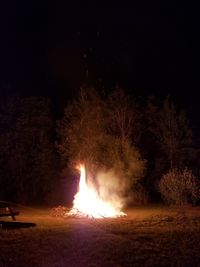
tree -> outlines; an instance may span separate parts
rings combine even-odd
[[[58,145],[58,148],[65,165],[67,161],[73,166],[80,161],[85,163],[87,168],[91,173],[101,169],[108,170],[112,169],[116,173],[123,179],[128,179],[130,183],[134,183],[143,176],[144,162],[141,158],[139,151],[131,144],[132,131],[134,128],[134,117],[131,111],[131,106],[125,94],[121,91],[121,98],[117,98],[118,92],[112,92],[110,96],[101,96],[93,89],[85,87],[86,88],[81,88],[78,100],[75,101],[65,109],[64,116],[62,120],[58,122],[58,134],[60,138]]]
[[[155,117],[151,129],[160,147],[163,152],[167,157],[169,164],[170,168],[181,167],[185,164],[191,159],[193,150],[192,147],[192,132],[190,127],[189,122],[184,112],[178,110],[172,100],[168,97],[163,101],[163,106],[159,109],[157,113],[154,113]]]
[[[120,139],[122,144],[126,142],[128,139],[129,143],[130,141],[135,145],[137,145],[140,138],[141,133],[140,126],[140,117],[141,117],[138,111],[138,106],[135,101],[128,96],[121,88],[117,87],[116,88],[116,89],[111,92],[108,98],[108,108],[110,113],[108,117],[110,118],[109,123],[109,127],[108,127],[113,135],[114,135]]]
[[[77,162],[85,162],[86,165],[97,164],[99,165],[99,156],[98,152],[100,148],[99,145],[103,137],[104,128],[103,113],[103,103],[99,95],[91,88],[87,92],[85,88],[81,88],[78,100],[74,100],[72,104],[67,107],[64,112],[64,116],[62,120],[58,121],[58,128],[57,128],[59,137],[58,148],[65,167],[69,159],[70,163],[73,167]]]
[[[136,147],[139,141],[141,133],[140,117],[138,106],[135,101],[120,88],[117,86],[108,96],[106,103],[106,107],[108,111],[107,120],[107,131],[109,135],[113,137],[115,141],[115,145],[108,149],[112,150],[114,148],[116,149],[115,156],[113,162],[117,171],[121,176],[130,181],[134,188],[136,184],[143,176],[144,172],[145,160],[142,160],[139,151]]]
[[[139,142],[139,147],[143,154],[146,160],[146,169],[144,178],[141,182],[148,192],[150,198],[154,201],[160,200],[160,194],[158,194],[157,185],[156,187],[157,182],[160,178],[164,171],[165,171],[166,159],[164,161],[163,153],[160,147],[161,147],[156,134],[155,133],[157,128],[157,124],[160,105],[159,100],[153,96],[149,96],[144,103],[141,103],[140,110],[141,113],[140,117],[141,123],[140,127],[141,135]]]
[[[52,136],[52,122],[50,116],[50,105],[49,101],[41,97],[33,97],[23,98],[15,97],[7,100],[6,105],[1,105],[0,128],[0,164],[2,168],[2,174],[1,179],[2,187],[1,194],[3,191],[6,193],[3,197],[26,201],[39,201],[43,200],[49,189],[53,178],[54,157]]]

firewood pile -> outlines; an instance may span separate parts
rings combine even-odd
[[[56,217],[66,217],[70,210],[70,209],[64,206],[61,206],[61,205],[57,207],[53,207],[51,210],[51,216]]]
[[[86,214],[76,209],[71,209],[64,206],[60,206],[56,207],[53,207],[50,212],[51,214],[51,216],[56,217],[60,217],[65,218],[69,217],[80,218],[93,218],[93,217]]]

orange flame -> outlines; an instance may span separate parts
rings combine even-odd
[[[104,201],[93,187],[88,185],[86,181],[86,173],[85,166],[81,164],[79,167],[80,173],[79,191],[77,193],[74,198],[73,205],[73,207],[70,212],[71,215],[76,215],[80,214],[84,216],[96,218],[103,218],[123,216],[126,214],[122,212],[121,212],[118,207],[115,207],[112,203],[108,201]]]

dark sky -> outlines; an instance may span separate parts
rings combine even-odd
[[[154,94],[159,95],[171,94],[191,115],[197,126],[198,125],[199,101],[199,39],[199,31],[200,27],[198,7],[189,2],[165,1],[122,1],[118,4],[111,0],[105,4],[101,1],[75,1],[54,1],[16,1],[3,1],[0,8],[1,30],[0,55],[0,80],[1,90],[17,91],[24,94],[38,94],[50,96],[57,104],[74,95],[82,82],[86,81],[99,87],[110,88],[117,83],[129,91],[141,97]]]

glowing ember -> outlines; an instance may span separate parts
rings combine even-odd
[[[79,190],[77,193],[74,198],[73,205],[73,207],[69,213],[71,215],[79,215],[96,218],[103,218],[123,216],[126,214],[122,212],[121,212],[116,202],[116,208],[114,204],[108,201],[102,199],[94,188],[86,183],[86,173],[84,165],[79,165],[80,175]]]

